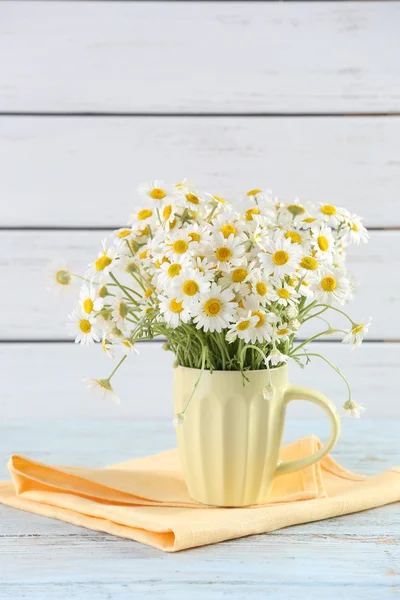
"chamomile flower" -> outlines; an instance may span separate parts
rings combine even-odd
[[[82,379],[89,389],[93,389],[98,392],[100,396],[103,400],[108,399],[112,400],[115,404],[120,405],[120,398],[115,392],[111,384],[110,379],[86,379]]]
[[[266,270],[267,274],[273,274],[280,277],[294,272],[298,268],[299,250],[296,244],[291,244],[291,240],[281,237],[276,240],[267,242],[265,248],[265,252],[260,253],[259,258],[262,267]]]
[[[223,237],[227,239],[231,235],[235,236],[233,237],[243,236],[244,228],[244,223],[240,219],[238,214],[230,211],[225,211],[217,216],[213,220],[211,229],[214,234],[222,233]]]
[[[367,230],[363,225],[361,221],[361,218],[356,215],[351,215],[350,217],[345,219],[344,234],[345,242],[347,243],[359,245],[361,243],[365,243],[369,241],[369,236]]]
[[[371,317],[363,322],[358,323],[353,326],[348,332],[343,339],[342,342],[348,344],[352,344],[353,347],[361,345],[362,342],[368,330],[372,320]]]
[[[125,247],[128,240],[131,240],[134,235],[134,232],[131,227],[124,227],[126,228],[121,228],[113,232],[112,237],[114,241],[114,244],[118,247],[124,246]]]
[[[273,331],[273,325],[279,321],[279,318],[272,312],[268,312],[259,302],[255,296],[250,296],[243,301],[243,309],[239,309],[238,313],[241,317],[250,311],[251,316],[257,318],[257,320],[252,331],[251,343],[261,342],[262,343],[271,342]]]
[[[102,298],[98,296],[96,289],[92,286],[89,286],[85,283],[81,288],[79,296],[79,301],[81,310],[83,314],[89,315],[93,313],[101,310],[104,302]]]
[[[101,347],[108,357],[112,359],[115,358],[115,350],[111,340],[110,341],[107,337],[107,332],[103,332],[103,334],[101,342]]]
[[[123,297],[122,293],[119,290],[109,301],[111,309],[111,316],[112,320],[118,328],[122,331],[125,329],[127,323],[126,320],[127,316],[129,315],[130,309],[127,299]]]
[[[228,332],[226,334],[226,340],[231,343],[238,338],[244,340],[247,344],[252,340],[254,335],[253,332],[258,320],[258,317],[252,315],[250,310],[245,316],[239,318],[239,320],[233,324],[229,326]]]
[[[210,283],[197,269],[187,268],[182,270],[180,274],[172,281],[170,293],[175,296],[178,302],[182,301],[186,304],[190,304],[202,294],[207,293],[210,287]]]
[[[163,248],[166,256],[172,261],[174,261],[180,257],[187,256],[193,256],[196,252],[199,244],[191,238],[188,233],[181,229],[181,230],[169,232],[166,236]]]
[[[273,293],[273,286],[271,281],[261,269],[254,269],[250,277],[250,286],[252,294],[256,297],[260,304],[264,305],[270,302],[274,296]]]
[[[235,238],[232,234],[227,238],[220,232],[213,235],[210,241],[210,246],[208,256],[210,262],[214,263],[218,268],[223,269],[228,266],[239,266],[245,251],[243,240],[239,238]]]
[[[98,258],[93,262],[89,264],[89,268],[85,276],[90,279],[102,280],[108,275],[111,269],[115,266],[119,259],[119,255],[116,248],[112,246],[107,248],[103,242],[103,251],[99,253]]]
[[[74,289],[75,285],[75,279],[69,267],[65,261],[54,261],[46,268],[46,277],[48,285],[47,290],[51,291],[60,296],[65,294],[65,293]]]
[[[276,348],[273,348],[271,352],[266,358],[266,363],[272,366],[272,367],[276,367],[286,363],[289,357],[281,352]]]
[[[186,323],[191,319],[191,314],[187,307],[185,307],[183,301],[177,301],[176,297],[169,297],[160,295],[159,300],[159,306],[162,318],[171,328],[177,328],[182,322]]]
[[[100,342],[100,333],[96,323],[96,319],[92,316],[80,312],[74,311],[69,315],[69,321],[67,325],[71,335],[75,337],[75,343],[79,343],[83,345],[90,345],[96,342]]]
[[[210,289],[206,294],[202,294],[200,299],[197,304],[193,306],[192,311],[194,316],[194,320],[197,330],[201,328],[206,332],[220,332],[225,328],[229,326],[229,323],[235,320],[235,315],[236,303],[232,301],[234,296],[231,290],[224,290],[214,282]]]
[[[183,269],[191,264],[190,257],[187,255],[182,255],[184,256],[175,257],[169,261],[163,262],[157,274],[157,284],[161,292],[165,287],[170,287],[175,279],[179,276]]]
[[[242,296],[249,293],[250,289],[250,283],[251,273],[255,263],[248,263],[247,259],[244,258],[240,266],[232,268],[227,270],[223,270],[221,278],[218,280],[218,284],[224,289],[230,287],[235,293],[239,293]]]
[[[286,285],[282,285],[278,285],[273,291],[270,296],[271,300],[272,301],[277,303],[277,305],[286,307],[287,306],[296,304],[300,296],[301,295],[297,292],[290,286]]]
[[[365,409],[366,408],[362,405],[358,404],[354,401],[350,399],[343,404],[343,407],[345,416],[353,417],[354,418],[360,418],[361,414]]]
[[[324,224],[317,225],[313,225],[311,229],[312,234],[311,245],[314,257],[319,261],[325,262],[327,261],[331,261],[335,248],[335,243],[331,229]]]
[[[287,323],[281,323],[276,329],[275,333],[276,335],[276,340],[277,342],[282,341],[287,341],[294,332]]]
[[[318,208],[318,214],[319,218],[323,220],[329,227],[333,228],[337,228],[339,224],[343,221],[343,209],[330,204],[321,204]]]
[[[300,258],[299,263],[299,276],[304,277],[310,273],[318,271],[321,266],[319,262],[315,256],[305,255]]]
[[[128,222],[131,226],[132,233],[136,234],[138,233],[142,234],[146,227],[151,227],[154,220],[156,216],[156,208],[142,208],[131,214],[129,218]]]
[[[139,195],[147,200],[146,204],[151,209],[161,208],[167,205],[172,205],[176,202],[177,194],[177,189],[172,185],[164,183],[162,180],[155,180],[149,183],[143,183],[138,186],[137,190]]]
[[[314,294],[320,303],[327,304],[337,303],[341,305],[345,303],[350,298],[350,288],[349,281],[340,270],[334,268],[332,269],[322,269],[314,276],[309,281],[312,287]]]

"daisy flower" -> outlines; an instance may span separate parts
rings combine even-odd
[[[251,273],[254,263],[249,264],[246,258],[244,258],[239,266],[231,269],[222,271],[222,275],[218,282],[218,284],[224,288],[229,286],[233,291],[242,295],[248,293],[250,289],[249,284]]]
[[[51,291],[60,296],[75,288],[76,281],[70,269],[65,261],[54,261],[46,268],[46,277],[48,284],[47,290]]]
[[[297,304],[299,297],[300,299],[300,294],[293,289],[289,286],[284,287],[284,285],[282,285],[274,289],[271,293],[270,297],[272,301],[277,303],[278,305],[286,307],[287,306]]]
[[[171,262],[163,262],[157,274],[157,283],[158,287],[162,290],[165,286],[168,287],[172,284],[176,277],[178,277],[183,269],[191,264],[190,258],[186,254],[173,259]]]
[[[121,228],[113,232],[112,237],[114,240],[115,245],[118,247],[125,246],[127,241],[131,239],[133,237],[134,233],[130,227],[125,227],[127,228]]]
[[[267,242],[264,252],[259,254],[259,259],[262,267],[266,270],[268,274],[274,274],[280,277],[294,272],[298,266],[299,250],[296,244],[292,244],[290,239],[281,237],[276,240]]]
[[[350,288],[349,281],[343,274],[341,270],[333,268],[334,269],[321,269],[319,273],[312,277],[309,281],[312,286],[313,291],[317,299],[322,303],[327,304],[331,304],[335,302],[342,305],[350,298]]]
[[[197,269],[208,281],[213,281],[217,271],[215,265],[209,262],[207,258],[200,256],[195,255],[194,258],[193,267]]]
[[[129,313],[129,307],[126,299],[125,299],[120,291],[115,292],[115,296],[110,298],[109,303],[111,307],[111,317],[113,321],[119,330],[123,331],[127,325],[126,318]]]
[[[154,220],[156,216],[156,208],[142,208],[131,214],[128,220],[129,225],[131,225],[132,231],[134,234],[139,233],[143,234],[145,227],[151,225]]]
[[[229,323],[235,320],[234,314],[236,307],[236,303],[232,301],[234,297],[232,291],[228,289],[223,291],[217,284],[213,283],[210,289],[206,294],[202,294],[198,303],[192,307],[192,310],[197,329],[201,328],[206,332],[221,332],[223,328],[228,327]]]
[[[290,336],[295,332],[291,330],[291,329],[288,324],[284,323],[282,323],[276,330],[276,340],[279,341],[285,341],[289,340]]]
[[[177,198],[177,189],[172,185],[166,184],[161,180],[155,180],[148,183],[143,183],[138,186],[137,190],[140,196],[144,197],[147,201],[149,208],[154,209],[157,207],[161,208],[166,205],[173,205]]]
[[[361,414],[365,410],[364,406],[360,405],[353,401],[354,400],[348,399],[343,406],[345,416],[351,416],[349,417],[359,418]]]
[[[231,343],[238,338],[244,340],[247,344],[252,340],[254,336],[253,331],[258,321],[258,317],[252,315],[250,310],[246,315],[242,317],[236,322],[229,327],[228,331],[225,336],[227,341]]]
[[[112,359],[115,358],[115,349],[112,343],[107,337],[107,332],[104,332],[102,338],[101,343],[101,347],[108,357]]]
[[[261,306],[259,302],[255,296],[251,296],[244,300],[243,303],[244,308],[238,311],[241,316],[249,310],[252,317],[256,317],[257,321],[252,331],[251,343],[259,342],[263,343],[271,341],[273,332],[273,324],[277,323],[280,319],[274,313],[266,311],[265,307]]]
[[[89,345],[100,341],[100,333],[96,324],[96,320],[95,318],[81,312],[73,311],[69,316],[69,322],[67,325],[70,331],[70,335],[75,336],[75,343],[80,343],[83,345]]]
[[[171,294],[175,296],[178,302],[182,301],[186,304],[191,303],[199,297],[199,295],[207,293],[210,287],[210,282],[196,269],[190,268],[186,268],[174,279],[171,285]]]
[[[343,209],[330,204],[321,204],[318,209],[319,218],[323,220],[329,227],[333,228],[337,228],[343,220]]]
[[[118,260],[119,256],[116,248],[112,246],[106,248],[104,241],[103,244],[103,251],[99,253],[98,258],[93,262],[89,264],[89,268],[85,276],[90,279],[101,279],[107,276]]]
[[[289,357],[286,355],[280,352],[277,348],[273,348],[271,352],[266,358],[266,363],[274,367],[281,365],[281,363],[286,363]]]
[[[273,287],[271,282],[267,276],[263,273],[261,269],[257,269],[252,272],[250,278],[251,290],[253,294],[262,305],[269,303],[274,298],[273,291]]]
[[[324,224],[317,225],[313,225],[311,229],[312,235],[311,242],[314,254],[316,259],[320,261],[331,261],[333,254],[335,250],[335,244],[331,229]]]
[[[300,258],[299,263],[299,276],[304,277],[311,272],[316,272],[320,268],[320,264],[318,260],[313,256],[305,255]]]
[[[81,288],[79,296],[79,300],[80,306],[82,313],[88,315],[94,312],[97,312],[101,310],[104,302],[102,298],[98,296],[96,289],[91,286],[84,284]]]
[[[177,301],[176,297],[159,296],[159,307],[163,320],[172,328],[177,328],[182,322],[186,323],[191,319],[191,314],[187,307],[185,307],[183,301]]]
[[[362,341],[363,341],[364,337],[367,333],[372,320],[371,317],[363,322],[357,324],[352,327],[345,336],[342,341],[344,343],[351,344],[354,346],[352,347],[361,345]]]
[[[114,390],[109,379],[86,379],[82,379],[89,389],[93,389],[98,392],[102,399],[111,399],[115,404],[120,405],[120,399]]]
[[[367,229],[362,225],[361,218],[354,214],[353,213],[346,221],[344,229],[345,232],[344,236],[346,243],[358,245],[362,242],[363,243],[367,243],[369,239],[369,235]]]
[[[235,238],[232,234],[227,238],[221,233],[214,234],[211,239],[208,257],[218,268],[225,268],[227,265],[232,266],[239,266],[241,262],[245,250],[243,242],[240,238]]]
[[[243,222],[239,220],[239,216],[237,213],[233,213],[226,211],[217,215],[213,220],[211,229],[214,234],[221,233],[227,239],[231,234],[235,237],[239,236],[243,236],[244,228]]]
[[[191,238],[188,233],[180,229],[181,230],[169,232],[166,236],[166,239],[164,243],[164,248],[165,255],[173,261],[178,258],[184,256],[191,256],[196,253],[199,244]]]

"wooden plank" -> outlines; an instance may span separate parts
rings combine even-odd
[[[253,187],[270,187],[286,201],[298,195],[305,200],[322,201],[344,206],[363,216],[367,225],[385,227],[400,226],[400,209],[398,201],[398,185],[400,170],[400,118],[251,118],[113,118],[4,118],[0,119],[0,161],[3,167],[0,183],[0,197],[5,199],[2,203],[1,226],[106,226],[125,222],[135,201],[135,189],[138,183],[158,177],[170,181],[178,181],[187,176],[206,189],[233,200]]]
[[[353,599],[395,597],[399,586],[400,531],[399,504],[393,504],[379,509],[285,529],[269,534],[250,537],[170,555],[133,542],[0,506],[0,599],[28,596],[37,600],[79,598],[153,598],[157,595],[170,600],[190,597],[201,600],[205,597],[220,598],[230,594],[241,600],[251,596],[260,600],[268,594],[279,600],[291,597],[336,600],[339,594]],[[19,419],[14,421],[3,421],[0,426],[0,463],[6,462],[10,449],[21,449],[33,458],[55,464],[101,465],[159,451],[174,444],[174,435],[168,423],[157,421],[91,420],[26,421]],[[400,462],[397,442],[399,421],[345,421],[342,435],[333,456],[345,466],[360,473],[377,473]],[[287,429],[288,439],[296,439],[304,434],[305,421],[289,421]],[[378,460],[371,461],[371,446]]]
[[[139,344],[140,356],[132,355],[113,381],[115,389],[121,397],[121,405],[117,406],[109,400],[101,401],[93,391],[87,390],[82,382],[83,377],[107,378],[115,363],[107,358],[100,348],[82,348],[68,343],[50,344],[0,344],[0,360],[2,367],[2,396],[0,415],[2,419],[23,416],[30,419],[41,417],[53,418],[97,416],[107,418],[172,418],[172,372],[173,354],[162,351],[160,342]],[[351,383],[355,400],[365,405],[372,419],[399,418],[399,405],[395,385],[400,357],[400,343],[368,343],[355,352],[333,341],[317,345],[316,351],[323,354],[342,369]],[[290,362],[291,382],[321,390],[340,407],[347,398],[344,384],[338,375],[319,359],[315,358],[303,371],[294,363]],[[295,418],[325,418],[320,410],[312,404],[296,401],[289,406],[289,416]]]
[[[0,54],[9,59],[2,62],[0,80],[0,109],[4,111],[199,111],[246,112],[395,111],[400,109],[400,76],[397,61],[399,47],[398,30],[400,8],[397,3],[239,3],[145,3],[92,3],[2,2],[0,6]]]
[[[2,296],[2,308],[7,318],[0,320],[0,339],[24,340],[65,339],[67,335],[66,323],[68,314],[75,306],[78,296],[77,291],[60,299],[48,292],[44,273],[51,260],[62,258],[66,259],[75,273],[84,273],[88,264],[98,253],[101,248],[101,240],[110,232],[100,231],[51,231],[41,232],[19,231],[1,231],[0,236],[0,280],[4,286]],[[400,321],[387,317],[400,311],[400,280],[393,275],[398,271],[397,258],[400,254],[400,231],[379,231],[371,233],[371,240],[366,246],[352,247],[349,258],[349,268],[359,281],[359,290],[348,309],[356,321],[372,315],[373,321],[370,331],[370,339],[400,340]],[[301,336],[319,331],[325,324],[314,321],[310,328],[301,331]],[[334,324],[347,327],[345,320],[333,314],[331,319]]]

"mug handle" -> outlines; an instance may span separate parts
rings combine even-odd
[[[286,405],[293,400],[307,400],[323,408],[329,417],[331,425],[331,432],[328,441],[324,444],[322,448],[310,456],[299,459],[279,462],[276,470],[275,475],[279,475],[299,470],[312,465],[322,459],[333,448],[337,441],[340,433],[341,425],[340,419],[336,407],[327,397],[320,393],[311,389],[302,386],[294,385],[289,385],[284,394],[284,401]]]

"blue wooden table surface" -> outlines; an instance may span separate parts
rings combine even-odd
[[[400,503],[357,514],[289,528],[272,533],[245,538],[173,554],[167,554],[141,544],[0,506],[0,599],[28,598],[37,600],[161,598],[165,600],[202,600],[207,598],[264,599],[288,600],[295,599],[376,599],[400,597]],[[157,452],[175,445],[173,426],[167,421],[42,421],[13,420],[0,424],[0,479],[8,478],[5,464],[13,451],[50,463],[99,466],[117,463],[133,457]],[[344,420],[342,437],[333,455],[344,466],[359,473],[373,474],[400,464],[400,421]],[[325,440],[328,426],[324,421],[288,421],[286,435],[287,442],[314,432]]]

